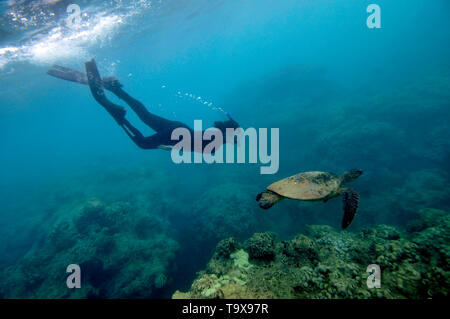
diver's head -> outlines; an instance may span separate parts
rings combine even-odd
[[[230,120],[224,121],[217,121],[214,123],[214,127],[220,130],[223,136],[226,137],[226,141],[231,141],[227,135],[227,128],[233,129],[233,131],[238,128],[239,128],[239,124],[235,121],[231,119]],[[232,143],[240,145],[238,143],[238,134],[234,133],[232,133]]]
[[[363,174],[363,171],[359,169],[352,169],[350,170],[345,172],[342,176],[342,182],[345,184],[352,181],[356,179]]]

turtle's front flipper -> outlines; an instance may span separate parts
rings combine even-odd
[[[344,214],[342,222],[342,228],[345,229],[351,224],[356,214],[358,209],[359,197],[358,193],[352,189],[348,188],[343,190],[343,206]]]
[[[278,202],[283,199],[283,197],[271,191],[267,190],[257,195],[256,199],[259,203],[259,206],[263,209],[268,209]]]

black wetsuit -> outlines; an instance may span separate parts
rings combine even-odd
[[[172,131],[177,128],[186,128],[191,132],[191,136],[194,136],[193,130],[182,122],[172,121],[150,113],[141,102],[135,99],[128,94],[123,89],[119,88],[119,89],[112,91],[115,95],[127,103],[138,116],[140,120],[156,132],[154,135],[145,137],[139,130],[129,123],[129,121],[124,118],[118,120],[119,125],[123,127],[125,131],[135,143],[138,146],[143,149],[154,149],[160,147],[161,145],[172,146],[179,142],[171,139]]]
[[[154,149],[163,146],[173,146],[180,141],[170,139],[175,128],[185,128],[189,130],[192,139],[191,146],[193,146],[194,131],[188,126],[181,122],[168,120],[153,114],[148,111],[142,103],[132,97],[123,90],[116,79],[115,85],[108,85],[106,88],[128,104],[143,122],[157,132],[153,135],[146,137],[125,118],[125,109],[113,103],[106,98],[104,88],[107,83],[104,79],[102,81],[94,60],[86,62],[87,79],[80,79],[80,74],[77,74],[75,82],[88,84],[94,97],[115,119],[137,146],[144,149]],[[215,127],[221,131],[224,137],[227,128],[235,128],[239,127],[238,123],[231,119],[228,121],[215,123]],[[52,75],[64,78],[61,74],[57,75],[54,71]],[[64,79],[73,81],[73,75],[70,75],[71,78]]]

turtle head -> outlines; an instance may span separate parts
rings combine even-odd
[[[342,174],[341,179],[342,184],[346,184],[356,179],[361,175],[363,174],[363,171],[359,169],[352,169]]]

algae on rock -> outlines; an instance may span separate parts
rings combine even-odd
[[[409,231],[401,231],[391,226],[380,225],[355,233],[344,231],[337,231],[328,226],[307,226],[306,235],[300,234],[288,241],[274,242],[274,236],[270,233],[257,233],[243,245],[244,249],[237,250],[228,256],[215,254],[206,268],[193,283],[190,291],[184,293],[176,291],[172,298],[417,298],[447,297],[449,293],[450,284],[449,249],[449,238],[450,214],[439,210],[427,209],[420,212],[420,218]],[[378,264],[382,271],[381,288],[368,288],[366,268],[371,264]],[[273,253],[273,258],[259,258],[267,256],[266,251]],[[255,258],[248,258],[253,253]]]

